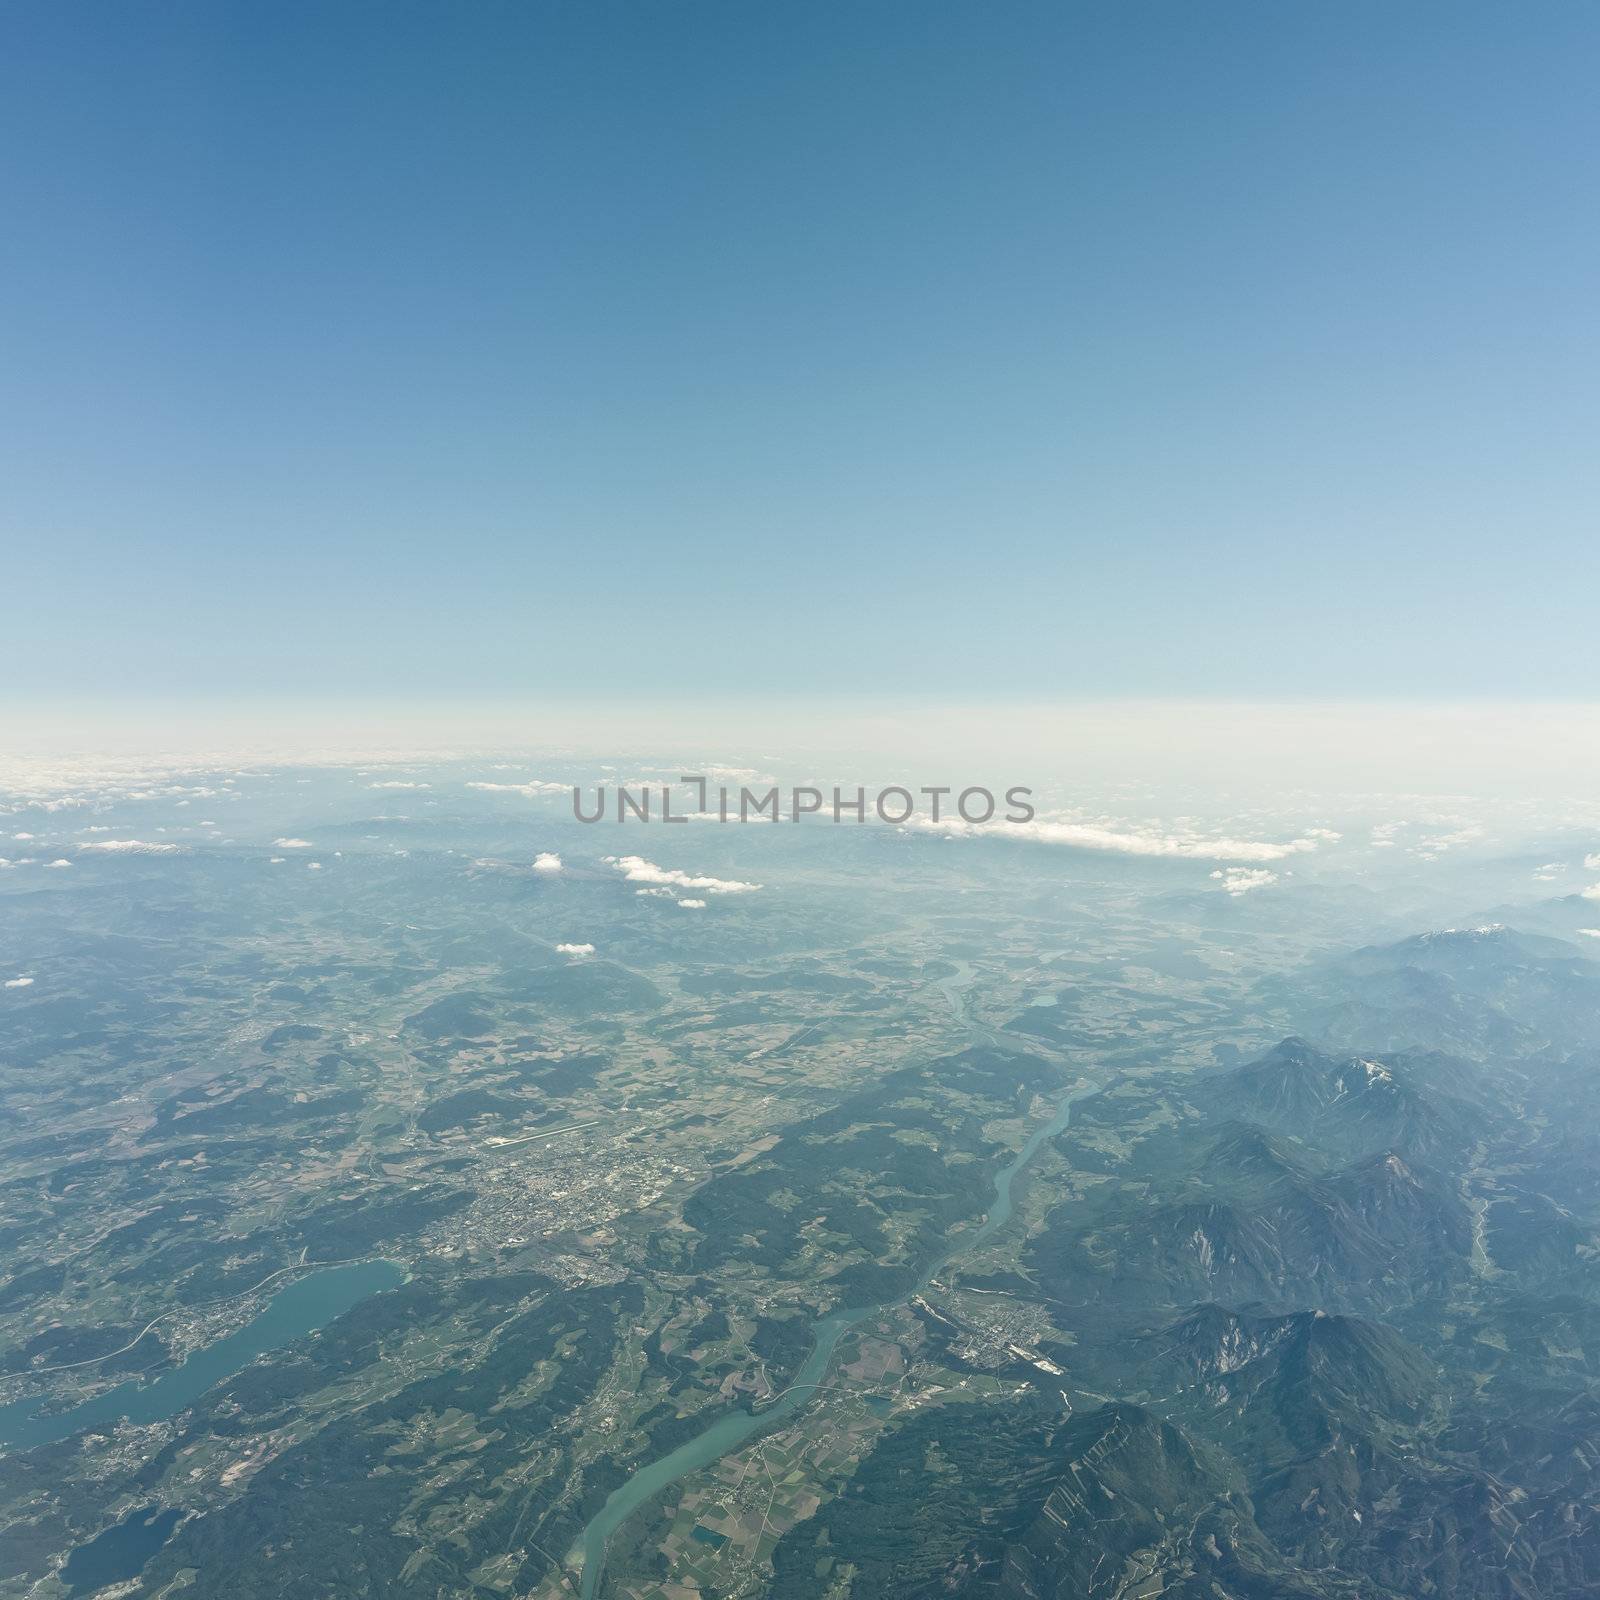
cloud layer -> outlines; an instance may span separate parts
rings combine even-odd
[[[1297,839],[1281,842],[1214,837],[1175,830],[1040,819],[1025,823],[994,822],[973,824],[958,818],[941,818],[937,823],[929,819],[912,819],[906,826],[958,837],[987,837],[1048,844],[1141,857],[1257,863],[1278,861],[1315,850],[1322,844],[1338,840],[1339,836],[1326,829],[1309,830]]]
[[[95,851],[111,853],[137,853],[160,854],[176,853],[180,848],[175,844],[127,839],[115,840],[92,841],[76,846],[81,851]]]

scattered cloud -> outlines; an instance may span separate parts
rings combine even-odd
[[[1590,928],[1585,928],[1576,930],[1580,935],[1597,938],[1600,938],[1600,929]]]
[[[1213,880],[1220,880],[1220,887],[1231,896],[1238,896],[1279,882],[1279,875],[1271,870],[1239,867],[1214,870],[1210,875]]]
[[[1586,899],[1596,900],[1600,900],[1600,883],[1597,883],[1581,891],[1581,896]]]
[[[431,783],[405,780],[386,780],[370,783],[367,787],[374,790],[415,790],[431,788]]]
[[[1584,859],[1584,867],[1588,870],[1600,870],[1600,851],[1586,855]],[[24,836],[18,835],[19,838]]]
[[[660,886],[703,891],[716,894],[728,894],[752,892],[762,888],[759,884],[736,880],[723,880],[712,877],[692,875],[677,869],[666,869],[635,855],[620,857],[606,857],[606,861],[616,867],[628,881]]]
[[[555,947],[557,952],[577,957],[593,955],[596,949],[595,945],[591,943],[558,943]]]
[[[315,847],[313,843],[302,839],[289,837],[280,837],[273,841],[274,847],[284,849],[309,849]]]
[[[704,899],[696,898],[682,898],[677,901],[678,907],[689,909],[706,909],[707,903]]]
[[[674,898],[673,891],[667,888],[657,887],[648,887],[635,890],[636,895],[643,897]]]
[[[1551,882],[1556,880],[1566,869],[1562,863],[1549,863],[1535,868],[1532,875],[1536,882]]]
[[[18,842],[31,841],[35,839],[35,835],[29,832],[17,832],[12,835],[13,840]]]
[[[533,863],[533,871],[552,874],[562,871],[562,861],[560,855],[554,852],[541,852],[536,857]]]
[[[30,976],[19,976],[4,982],[3,987],[9,989],[19,989],[32,986],[35,980]]]

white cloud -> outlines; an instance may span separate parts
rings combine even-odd
[[[65,858],[58,858],[49,863],[50,868],[68,868],[72,867],[73,863]]]
[[[1448,850],[1472,843],[1484,837],[1485,829],[1478,825],[1468,825],[1447,833],[1419,841],[1413,852],[1421,860],[1432,861]]]
[[[307,864],[308,870],[322,870],[324,865],[320,862],[314,861]]]
[[[1040,819],[1025,823],[992,822],[975,824],[947,816],[936,822],[926,818],[913,818],[905,826],[961,837],[986,837],[1062,845],[1076,848],[1138,856],[1220,861],[1269,862],[1316,850],[1327,834],[1322,829],[1287,842],[1257,841],[1144,828]]]
[[[284,864],[286,857],[276,856],[269,859],[269,864]]]
[[[20,976],[5,981],[3,987],[10,989],[19,989],[33,985],[35,980],[30,976]]]
[[[1600,900],[1600,882],[1581,891],[1582,897],[1586,899]]]
[[[707,903],[704,899],[696,898],[682,898],[677,901],[677,906],[688,909],[706,909]]]
[[[81,851],[97,851],[113,853],[152,853],[161,854],[178,852],[179,846],[168,843],[153,843],[134,839],[93,841],[76,846]]]
[[[743,806],[737,793],[728,796],[726,819],[721,814],[721,804],[714,798],[708,799],[708,808],[704,810],[686,810],[681,814],[684,821],[722,825],[737,824],[741,825],[772,824],[782,820],[781,805],[779,816],[757,810],[752,806]],[[801,813],[808,824],[816,820],[830,820],[830,811],[825,805],[821,812],[814,814]],[[696,798],[691,792],[688,798],[692,801]]]
[[[541,852],[536,857],[533,863],[533,870],[543,873],[559,873],[562,869],[562,863],[560,855],[554,852]]]
[[[1585,928],[1576,930],[1580,935],[1597,938],[1600,938],[1600,929]]]
[[[595,954],[596,946],[591,943],[559,943],[555,945],[556,952],[574,956],[586,956]]]
[[[533,780],[526,783],[515,784],[475,781],[466,783],[467,788],[487,792],[520,794],[530,798],[544,794],[566,793],[568,785],[538,780]]]
[[[297,838],[281,837],[273,841],[274,847],[285,849],[308,849],[316,847],[312,842]]]
[[[1237,867],[1212,871],[1211,879],[1219,880],[1223,890],[1231,896],[1237,896],[1277,883],[1279,875],[1271,870]]]
[[[673,891],[667,888],[657,887],[649,887],[635,890],[636,895],[644,897],[673,898]]]
[[[404,780],[388,780],[370,783],[367,787],[374,790],[414,790],[431,788],[430,783]]]
[[[35,835],[29,832],[17,832],[12,835],[13,840],[21,842],[24,841],[31,841],[35,839]]]
[[[616,867],[628,881],[722,894],[753,892],[761,888],[759,884],[735,880],[724,880],[711,877],[691,875],[680,870],[663,868],[638,856],[625,856],[620,858],[606,857],[606,861]]]
[[[1589,870],[1600,870],[1600,851],[1586,855],[1584,859],[1584,867]],[[19,835],[19,838],[25,836]]]

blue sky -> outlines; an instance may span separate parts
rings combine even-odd
[[[1600,10],[1587,4],[803,3],[72,4],[31,0],[0,15],[0,495],[0,680],[17,699],[239,694],[352,699],[851,693],[1043,700],[1112,695],[1600,698],[1594,629],[1599,505]]]

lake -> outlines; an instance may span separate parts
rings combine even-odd
[[[277,1292],[255,1319],[241,1329],[192,1354],[183,1363],[145,1385],[133,1379],[64,1411],[44,1414],[46,1400],[35,1397],[0,1407],[0,1446],[21,1450],[56,1442],[90,1427],[108,1428],[123,1419],[140,1424],[166,1420],[186,1408],[208,1390],[261,1355],[323,1327],[372,1294],[398,1285],[406,1274],[392,1262],[377,1260],[324,1268],[292,1281]]]

